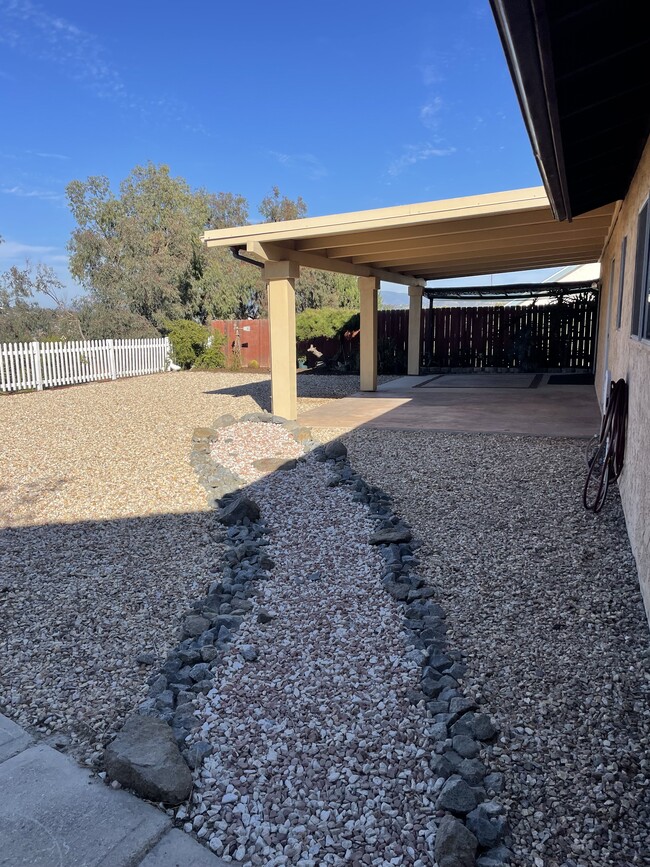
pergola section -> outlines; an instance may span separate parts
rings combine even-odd
[[[359,277],[361,332],[361,390],[375,391],[377,376],[377,294],[381,280],[408,286],[410,301],[408,373],[418,373],[422,298],[428,280],[598,261],[612,221],[613,204],[585,214],[570,223],[556,223],[543,187],[282,222],[206,231],[202,240],[209,246],[230,247],[238,258],[263,266],[269,294],[273,412],[288,418],[296,418],[295,321],[295,282],[301,266],[353,275]]]

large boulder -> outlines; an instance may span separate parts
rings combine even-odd
[[[113,742],[106,749],[104,759],[108,775],[125,787],[131,789],[143,798],[172,805],[180,804],[189,797],[192,784],[191,772],[182,757],[176,744],[171,728],[163,720],[147,716],[135,716],[128,720]]]
[[[435,848],[435,859],[440,867],[474,867],[476,850],[478,841],[472,832],[459,820],[447,814],[441,821],[436,833]]]
[[[251,521],[256,521],[260,516],[260,511],[258,506],[252,499],[242,496],[231,498],[218,514],[219,521],[228,526],[232,526],[242,522],[246,517]]]
[[[334,440],[334,441],[327,443],[324,448],[324,452],[326,459],[333,460],[347,456],[347,449],[343,443],[339,440]]]

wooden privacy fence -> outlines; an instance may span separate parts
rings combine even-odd
[[[169,369],[169,341],[165,338],[135,339],[17,343],[0,344],[0,391],[7,392],[46,388],[162,372]]]
[[[430,368],[516,368],[526,370],[591,369],[594,359],[597,321],[597,301],[538,306],[432,308],[423,311],[421,338],[421,365]]]
[[[270,348],[269,323],[267,319],[260,319],[256,320],[212,320],[211,326],[222,333],[225,338],[224,348],[227,365],[231,367],[248,367],[251,362],[255,362],[262,368],[270,368]]]

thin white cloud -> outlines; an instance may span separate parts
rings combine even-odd
[[[32,155],[42,158],[49,159],[62,160],[66,160],[71,159],[66,155],[55,153],[41,152],[37,151],[29,150],[25,153]]]
[[[37,62],[49,63],[59,68],[62,73],[88,90],[97,98],[111,102],[140,115],[142,121],[148,124],[154,121],[183,126],[188,132],[209,137],[210,132],[194,121],[195,113],[187,104],[163,94],[152,99],[129,91],[120,70],[114,63],[97,35],[83,30],[70,21],[55,15],[31,0],[0,0],[0,43]],[[63,155],[35,151],[34,156],[63,159]]]
[[[125,88],[119,73],[105,56],[105,51],[96,36],[83,30],[65,19],[51,14],[42,7],[27,0],[0,0],[0,42],[34,59],[53,63],[63,68],[70,77],[84,84],[102,98],[119,99],[125,98]]]
[[[420,120],[425,127],[429,129],[437,129],[440,124],[440,120],[439,116],[444,106],[444,102],[441,96],[437,96],[429,100],[425,104],[421,106],[419,114]]]
[[[33,188],[27,188],[17,184],[12,186],[4,186],[0,188],[0,192],[5,195],[11,195],[23,198],[35,198],[45,201],[60,202],[64,201],[65,197],[62,193],[52,190]]]
[[[7,260],[18,258],[48,255],[55,253],[58,248],[51,246],[46,246],[29,244],[8,240],[0,244],[0,259]],[[67,256],[62,257],[67,261]],[[50,258],[59,258],[53,256]]]
[[[289,154],[273,151],[269,153],[282,165],[288,168],[293,169],[313,180],[318,180],[327,176],[328,172],[326,168],[319,158],[314,155],[309,153],[299,154]]]
[[[404,145],[402,154],[389,165],[388,170],[388,174],[393,177],[398,175],[414,164],[434,158],[445,157],[457,152],[455,147],[446,147],[436,146],[430,143],[416,145]]]

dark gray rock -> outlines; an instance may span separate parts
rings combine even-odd
[[[248,644],[246,645],[242,645],[240,649],[240,653],[244,660],[248,662],[254,662],[258,657],[258,650],[252,645]]]
[[[488,714],[481,713],[474,716],[474,721],[473,721],[475,737],[482,741],[490,741],[495,738],[498,732],[497,728]]]
[[[460,755],[450,748],[444,751],[444,756],[453,768],[455,773],[457,773],[459,767],[464,760]]]
[[[185,637],[195,637],[199,636],[210,627],[210,621],[199,615],[190,615],[183,620],[183,633]]]
[[[429,734],[430,738],[435,742],[445,741],[448,737],[447,726],[444,722],[440,722],[434,724],[430,729]]]
[[[440,714],[447,714],[449,705],[448,706],[448,702],[436,700],[434,701],[428,701],[426,705],[429,713],[433,716]]]
[[[412,533],[408,528],[402,527],[393,527],[379,530],[369,537],[369,545],[376,545],[409,542],[412,538]]]
[[[173,681],[175,676],[182,666],[181,660],[179,659],[178,655],[172,652],[168,657],[162,667],[161,672],[166,676],[168,680]]]
[[[156,654],[152,652],[142,652],[136,656],[136,662],[141,665],[150,666],[154,665],[158,658]]]
[[[475,714],[471,712],[468,712],[461,717],[450,729],[452,737],[462,735],[470,737],[475,737],[475,731],[474,724]]]
[[[504,786],[504,778],[502,773],[496,772],[492,772],[485,777],[483,784],[488,792],[493,792],[496,794],[502,793]]]
[[[258,622],[262,624],[267,624],[275,619],[275,615],[272,614],[267,610],[263,608],[260,608],[257,617]]]
[[[188,798],[192,784],[191,774],[179,751],[171,729],[166,723],[153,717],[137,716],[129,719],[105,752],[104,760],[108,776],[147,799],[173,805],[179,804]]]
[[[205,645],[207,646],[202,647],[200,652],[201,656],[201,660],[206,663],[210,663],[219,655],[218,651],[215,647],[210,645]]]
[[[224,505],[218,514],[219,521],[227,526],[231,526],[241,523],[247,518],[251,521],[256,521],[260,516],[260,511],[258,506],[252,499],[242,496],[233,498]]]
[[[167,687],[168,680],[164,674],[159,674],[152,682],[149,689],[149,697],[155,697],[162,693]]]
[[[191,769],[195,769],[200,766],[206,757],[212,754],[213,750],[213,746],[203,741],[198,741],[190,746],[185,755],[186,760]]]
[[[386,589],[393,598],[398,601],[406,601],[410,592],[410,589],[408,585],[385,580],[383,582]]]
[[[326,460],[335,460],[339,458],[347,456],[347,449],[340,440],[335,440],[324,445],[324,455]]]
[[[502,867],[510,863],[510,859],[511,853],[504,845],[500,845],[491,849],[480,857],[478,859],[476,863],[476,867]]]
[[[441,672],[443,672],[450,668],[452,664],[450,657],[443,653],[434,650],[434,651],[430,653],[428,662],[429,666]]]
[[[455,773],[455,770],[445,755],[433,755],[430,761],[430,766],[433,773],[440,777],[447,778],[451,776]]]
[[[191,667],[189,674],[192,681],[197,682],[210,678],[210,668],[208,664],[204,662],[200,662]]]
[[[200,693],[207,694],[213,689],[215,685],[214,680],[211,679],[207,680],[200,681],[192,686],[192,691],[198,694]]]
[[[477,741],[466,735],[455,735],[452,740],[454,750],[464,758],[473,759],[480,753],[480,747]]]
[[[157,708],[161,709],[168,708],[173,708],[175,701],[175,697],[174,692],[170,689],[166,689],[156,696],[155,701]]]
[[[448,815],[441,820],[436,833],[435,846],[435,857],[438,867],[474,867],[477,847],[477,839],[467,827],[460,820]]]
[[[201,657],[200,648],[192,648],[190,649],[182,649],[178,651],[178,654],[180,659],[184,665],[192,665],[195,663],[200,661]]]
[[[463,780],[456,777],[452,777],[446,782],[441,791],[436,804],[437,809],[447,811],[459,816],[465,816],[476,808],[478,802],[476,792]]]
[[[457,714],[459,718],[464,712],[475,710],[477,706],[475,700],[459,696],[450,700],[450,705],[449,709],[451,714]]]
[[[498,816],[493,818],[490,817],[487,811],[483,809],[484,805],[480,804],[477,808],[467,815],[466,820],[467,826],[476,837],[481,848],[490,848],[495,846],[499,841],[503,835],[505,822],[502,817]]]
[[[467,667],[464,663],[456,662],[448,669],[447,673],[452,677],[458,680],[462,678],[467,671]]]
[[[477,786],[483,783],[486,773],[486,768],[481,760],[474,758],[465,758],[458,766],[456,770],[470,786]]]

